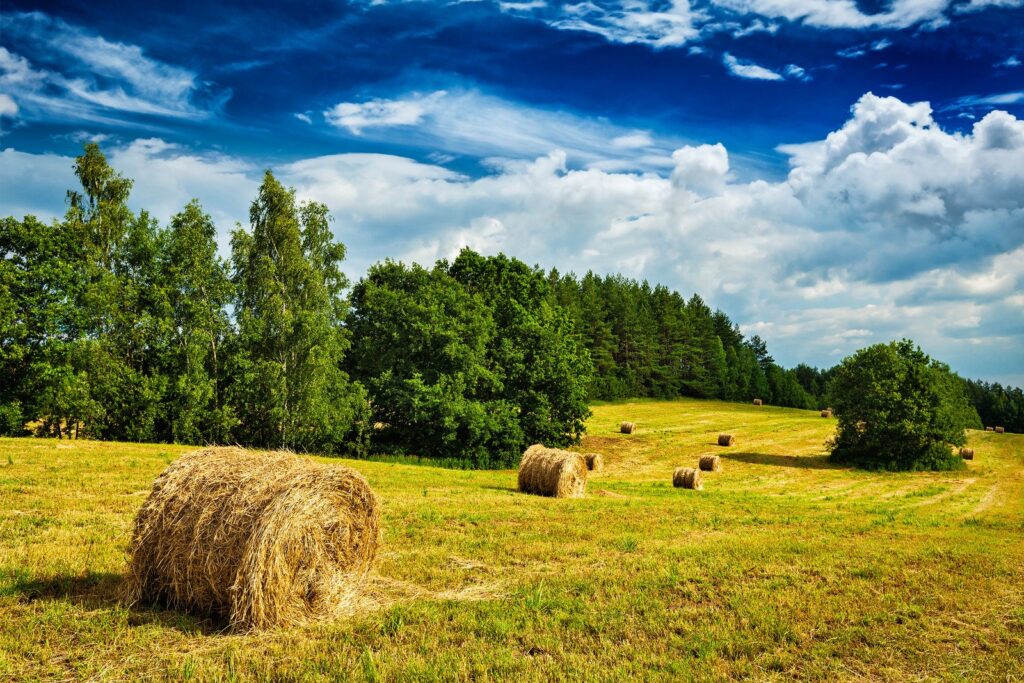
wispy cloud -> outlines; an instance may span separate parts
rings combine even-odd
[[[0,14],[8,47],[0,47],[0,82],[12,95],[25,116],[36,119],[79,120],[109,123],[123,123],[131,116],[200,119],[211,117],[231,94],[227,91],[213,92],[189,70],[150,58],[138,46],[112,41],[40,12]]]
[[[740,78],[758,80],[779,81],[784,80],[783,76],[767,68],[748,61],[742,61],[727,52],[723,56],[723,63],[730,73]]]
[[[1016,55],[1011,55],[1011,56],[995,65],[998,68],[1015,68],[1021,65],[1021,61]]]
[[[654,48],[678,47],[699,37],[701,31],[695,26],[708,18],[704,12],[694,10],[687,0],[594,0],[585,2],[558,5],[539,2],[503,2],[498,4],[504,12],[537,19],[556,29],[587,32],[601,36],[610,42],[629,44],[633,43],[649,45]]]
[[[606,168],[610,162],[617,168],[647,169],[671,166],[672,141],[656,140],[650,133],[563,111],[530,106],[484,93],[476,89],[453,88],[426,93],[409,92],[390,98],[375,97],[338,103],[324,112],[326,122],[345,134],[364,139],[418,147],[450,155],[466,155],[482,158],[490,157],[533,158],[555,149],[565,150],[571,162],[578,165],[599,164]]]
[[[1024,103],[1024,91],[1009,92],[984,95],[972,95],[960,97],[948,106],[944,108],[944,110],[972,108],[975,107],[992,107],[1014,105]]]

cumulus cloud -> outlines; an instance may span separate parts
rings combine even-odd
[[[4,25],[6,47],[0,47],[0,86],[8,91],[29,118],[66,121],[79,120],[109,123],[122,123],[126,114],[184,119],[205,119],[225,102],[230,93],[211,93],[189,70],[150,58],[138,46],[107,40],[103,37],[40,12],[0,14],[0,23]]]
[[[946,132],[935,122],[930,105],[867,94],[854,105],[847,123],[820,140],[780,148],[790,156],[791,169],[785,180],[740,182],[730,174],[729,153],[722,144],[682,146],[672,154],[667,172],[623,172],[573,166],[566,153],[557,150],[528,159],[494,161],[488,174],[472,177],[403,157],[374,154],[343,154],[300,160],[275,169],[302,197],[324,201],[333,211],[335,232],[350,248],[349,273],[358,276],[373,261],[388,256],[424,262],[451,256],[466,244],[489,254],[499,250],[560,270],[619,272],[664,283],[687,293],[696,291],[731,314],[746,331],[765,335],[780,361],[828,364],[864,344],[908,335],[967,374],[1018,382],[1024,379],[1024,320],[1019,292],[1024,286],[1024,122],[1003,111],[989,112],[966,133]],[[258,169],[233,159],[200,155],[156,140],[141,140],[114,150],[112,160],[137,180],[138,204],[155,206],[162,220],[194,194],[216,209],[219,227],[244,216],[258,180]],[[7,207],[14,199],[11,181],[36,166],[41,184],[58,160],[68,169],[70,159],[37,157],[7,150],[0,154],[0,202]],[[64,182],[49,191],[50,201],[63,196]]]
[[[783,76],[762,66],[746,61],[741,61],[726,51],[723,56],[723,63],[731,74],[744,79],[763,80],[776,81],[783,80]]]

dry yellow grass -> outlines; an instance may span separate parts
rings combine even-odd
[[[389,463],[342,461],[364,475],[380,498],[384,539],[363,610],[336,621],[254,635],[226,635],[223,623],[172,610],[126,608],[117,602],[133,520],[155,478],[185,447],[81,442],[59,449],[53,441],[0,439],[0,680],[522,680],[1019,680],[1024,673],[1024,436],[971,431],[969,446],[977,451],[964,472],[887,474],[854,471],[829,464],[821,446],[835,424],[814,412],[703,401],[639,402],[596,406],[580,451],[603,453],[601,489],[587,498],[553,501],[516,492],[516,472],[467,472]],[[726,465],[699,496],[672,489],[670,477],[676,464],[696,461],[726,428],[743,436],[739,446],[716,451]],[[617,434],[623,413],[645,426],[637,435]]]

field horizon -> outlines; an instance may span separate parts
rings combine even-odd
[[[558,500],[520,494],[514,470],[457,470],[404,462],[317,458],[352,467],[368,478],[382,505],[383,543],[363,597],[348,616],[311,626],[237,635],[207,616],[124,604],[120,599],[132,520],[157,474],[193,446],[0,438],[0,679],[33,680],[549,680],[718,680],[734,678],[820,680],[1017,680],[1024,670],[1024,435],[968,431],[975,459],[956,472],[885,473],[860,471],[829,462],[824,445],[836,422],[813,411],[690,399],[594,402],[583,442],[572,450],[602,453],[606,468],[590,476],[585,499]],[[724,471],[705,474],[705,489],[698,492],[672,488],[673,468],[694,465],[704,453],[722,456]],[[720,431],[737,436],[733,447],[716,446]],[[636,434],[618,434],[623,419],[638,423]]]

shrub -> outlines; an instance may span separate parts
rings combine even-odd
[[[831,404],[838,423],[838,432],[829,445],[833,461],[870,469],[895,470],[945,470],[965,467],[962,461],[950,448],[966,444],[965,428],[980,426],[980,418],[968,402],[963,380],[952,373],[946,365],[933,360],[909,339],[865,348],[845,359],[839,367],[831,386]]]

